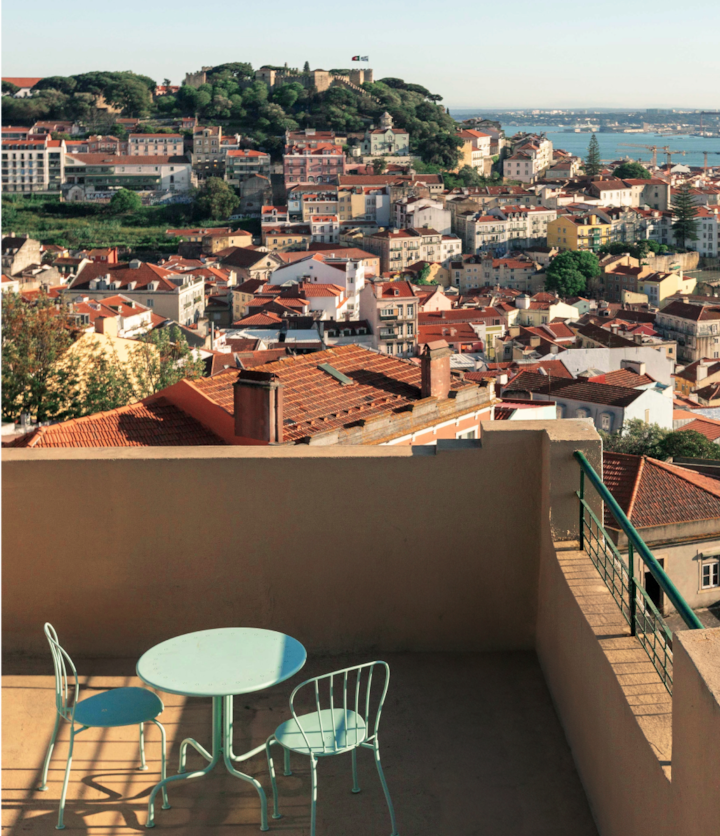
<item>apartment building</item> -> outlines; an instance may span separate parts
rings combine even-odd
[[[269,277],[269,282],[273,285],[302,282],[308,284],[316,283],[337,285],[341,287],[347,302],[346,314],[348,319],[355,320],[362,317],[360,300],[362,292],[366,284],[366,267],[362,260],[357,258],[337,257],[330,253],[316,253],[298,254],[299,258],[290,260],[275,269]],[[283,256],[275,256],[279,261]]]
[[[26,234],[22,235],[15,235],[11,232],[2,238],[2,274],[12,278],[29,267],[40,264],[42,260],[41,245],[39,241],[31,238]]]
[[[69,286],[70,292],[91,300],[102,300],[119,294],[148,308],[154,313],[172,320],[182,325],[190,325],[198,321],[204,314],[205,302],[205,280],[190,273],[180,274],[136,259],[129,262],[110,264],[99,262],[87,262]]]
[[[456,216],[456,230],[463,240],[465,251],[469,253],[478,253],[489,250],[522,249],[545,244],[547,237],[549,223],[557,218],[557,211],[548,207],[515,205],[505,205],[478,212],[465,212]]]
[[[523,258],[494,258],[488,255],[474,254],[476,255],[463,255],[461,259],[452,261],[450,265],[451,283],[463,293],[482,287],[501,287],[515,290],[535,292],[544,282],[544,274],[539,273],[540,267],[536,262]]]
[[[407,281],[367,282],[360,295],[360,318],[369,322],[373,336],[373,348],[387,354],[401,356],[415,355],[417,344],[419,300],[413,286]]]
[[[437,262],[441,260],[443,255],[443,236],[434,229],[406,229],[394,231],[385,230],[369,235],[364,235],[362,239],[362,248],[380,256],[380,268],[382,273],[391,272],[401,272],[407,267],[419,261]]]
[[[654,327],[665,339],[677,341],[677,361],[684,365],[706,358],[715,359],[720,358],[720,307],[690,304],[678,301],[674,301],[656,313]]]
[[[571,250],[575,251],[584,250],[596,251],[602,246],[611,242],[611,223],[595,213],[589,213],[580,215],[564,214],[551,221],[547,225],[547,246],[556,247],[560,250]]]
[[[64,140],[54,140],[48,135],[41,139],[37,138],[20,140],[2,138],[2,192],[59,192],[65,176],[65,164],[66,150]]]
[[[293,146],[287,149],[283,159],[284,180],[286,188],[294,184],[307,183],[332,183],[339,176],[344,174],[346,169],[346,159],[341,146],[329,144],[319,144],[315,147],[303,147]]]
[[[127,154],[131,156],[182,156],[184,152],[184,137],[180,134],[155,133],[141,134],[133,133],[128,136],[127,149]]]
[[[193,184],[192,164],[183,156],[108,156],[100,154],[67,154],[65,162],[65,180],[62,188],[68,200],[81,200],[98,193],[105,196],[121,188],[138,191],[188,192]]]
[[[203,127],[197,126],[193,132],[193,143],[192,162],[193,168],[201,180],[211,176],[224,176],[224,152],[221,146],[222,126],[211,126]]]
[[[452,230],[451,215],[450,211],[444,208],[442,202],[430,198],[406,197],[399,200],[393,204],[394,216],[394,225],[399,229],[428,227],[436,230],[444,235],[450,234]]]
[[[697,250],[701,257],[716,258],[720,255],[720,207],[715,206],[713,207],[700,207],[696,215],[698,240],[694,242],[694,246]]]
[[[553,163],[553,143],[543,135],[530,134],[517,137],[512,137],[509,141],[513,148],[513,154],[503,161],[503,174],[506,179],[529,183],[535,183]]]
[[[322,243],[335,244],[339,242],[340,221],[338,215],[313,215],[309,218],[311,233],[311,239],[312,243]]]
[[[314,149],[321,145],[326,145],[341,146],[347,143],[347,136],[333,131],[319,131],[314,128],[306,128],[301,131],[286,131],[285,138],[285,145],[286,151],[294,147],[299,149],[303,149],[307,148]]]
[[[463,142],[460,159],[456,171],[468,166],[478,171],[481,176],[487,176],[491,175],[493,160],[492,161],[491,143],[492,139],[490,135],[473,129],[459,130],[457,135]]]
[[[232,187],[238,187],[254,175],[260,175],[266,177],[270,177],[271,163],[270,154],[252,149],[230,149],[225,152],[225,179]]]

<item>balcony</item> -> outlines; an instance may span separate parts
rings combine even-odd
[[[307,666],[295,680],[235,701],[236,751],[258,746],[287,714],[287,695],[300,679],[357,661],[385,658],[393,671],[383,718],[383,762],[401,833],[422,836],[481,833],[497,836],[707,836],[716,830],[720,721],[719,629],[675,633],[672,696],[585,551],[579,550],[578,450],[600,471],[600,440],[584,421],[484,423],[481,441],[451,441],[430,447],[260,447],[3,450],[5,833],[53,833],[68,737],[56,744],[47,794],[34,791],[52,726],[53,681],[41,624],[51,620],[77,663],[85,696],[110,686],[136,684],[135,662],[147,648],[173,635],[211,627],[243,624],[281,630],[300,639],[310,652]],[[66,813],[68,829],[111,836],[144,830],[148,791],[159,776],[157,737],[148,730],[149,773],[136,771],[137,729],[90,730],[77,740]],[[170,789],[171,810],[156,812],[156,827],[181,834],[259,831],[258,800],[253,788],[217,771],[211,778]],[[352,795],[349,758],[329,759],[320,766],[317,834],[389,834],[388,816],[370,757],[358,756],[362,794]],[[179,742],[191,734],[206,744],[210,726],[207,701],[164,695],[170,774],[176,769]],[[283,820],[270,822],[270,830],[300,836],[309,825],[309,767],[298,758],[292,777],[279,779]],[[321,519],[344,519],[354,532],[339,550],[317,538]],[[213,484],[212,525],[198,515],[198,485]],[[245,766],[268,789],[268,769],[260,756]],[[254,485],[237,514],[237,484]],[[466,498],[473,511],[459,518],[458,495]],[[603,518],[594,498],[585,494],[586,508]]]

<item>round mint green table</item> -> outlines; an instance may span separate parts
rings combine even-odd
[[[149,798],[146,827],[154,827],[154,800],[158,792],[170,783],[204,776],[214,769],[222,758],[230,773],[252,784],[259,793],[261,805],[261,831],[268,831],[266,796],[261,784],[254,778],[235,769],[231,761],[243,761],[264,750],[265,743],[242,755],[235,755],[232,748],[233,732],[233,695],[246,694],[262,690],[289,679],[304,666],[307,656],[305,649],[297,640],[278,632],[256,628],[220,628],[190,633],[170,639],[148,650],[137,663],[137,675],[148,685],[168,693],[193,697],[211,697],[213,706],[211,753],[190,737],[181,743],[179,774],[165,779],[154,787]],[[209,763],[202,771],[185,772],[187,746],[195,748]]]

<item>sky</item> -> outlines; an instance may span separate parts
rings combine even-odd
[[[417,0],[411,2],[366,0],[357,4],[310,5],[292,0],[202,0],[174,0],[170,3],[130,0],[111,6],[92,4],[79,10],[53,0],[4,0],[2,7],[2,76],[70,75],[95,70],[129,70],[180,84],[187,72],[232,61],[249,61],[255,68],[267,64],[328,69],[350,67],[352,55],[369,56],[369,62],[355,65],[373,68],[376,80],[389,75],[418,83],[443,96],[445,106],[452,108],[503,108],[666,107],[720,110],[720,0],[694,0],[689,18],[676,0],[605,0],[598,2],[515,0],[511,3],[483,0],[444,2]]]

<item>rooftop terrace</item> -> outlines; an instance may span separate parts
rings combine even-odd
[[[402,834],[488,833],[497,836],[707,836],[715,830],[720,809],[720,667],[720,628],[674,634],[671,696],[586,553],[578,549],[578,450],[601,472],[601,445],[593,428],[582,420],[485,424],[481,441],[441,442],[437,448],[330,447],[3,450],[4,799],[6,833],[54,831],[68,729],[52,761],[48,794],[35,791],[53,720],[51,663],[41,624],[51,620],[77,664],[86,695],[111,686],[135,684],[134,664],[146,649],[173,635],[217,626],[244,625],[283,630],[308,648],[309,664],[290,682],[234,701],[236,751],[259,745],[286,715],[290,689],[307,676],[378,657],[390,662],[391,678],[382,731],[383,762]],[[148,731],[149,772],[137,772],[136,729],[90,730],[77,740],[66,817],[68,829],[109,835],[144,829],[147,798],[160,773],[157,736]],[[218,770],[205,780],[170,788],[171,811],[156,810],[156,827],[193,835],[237,826],[242,833],[259,831],[258,800],[253,788]],[[359,753],[361,795],[352,795],[349,758],[332,758],[320,765],[318,834],[389,834],[387,810],[369,753]],[[209,735],[209,701],[164,695],[170,774],[177,768],[178,741],[191,734],[203,742]],[[270,822],[271,831],[309,832],[309,767],[299,758],[292,777],[279,777],[282,819]],[[249,760],[247,768],[269,790],[264,758]]]

